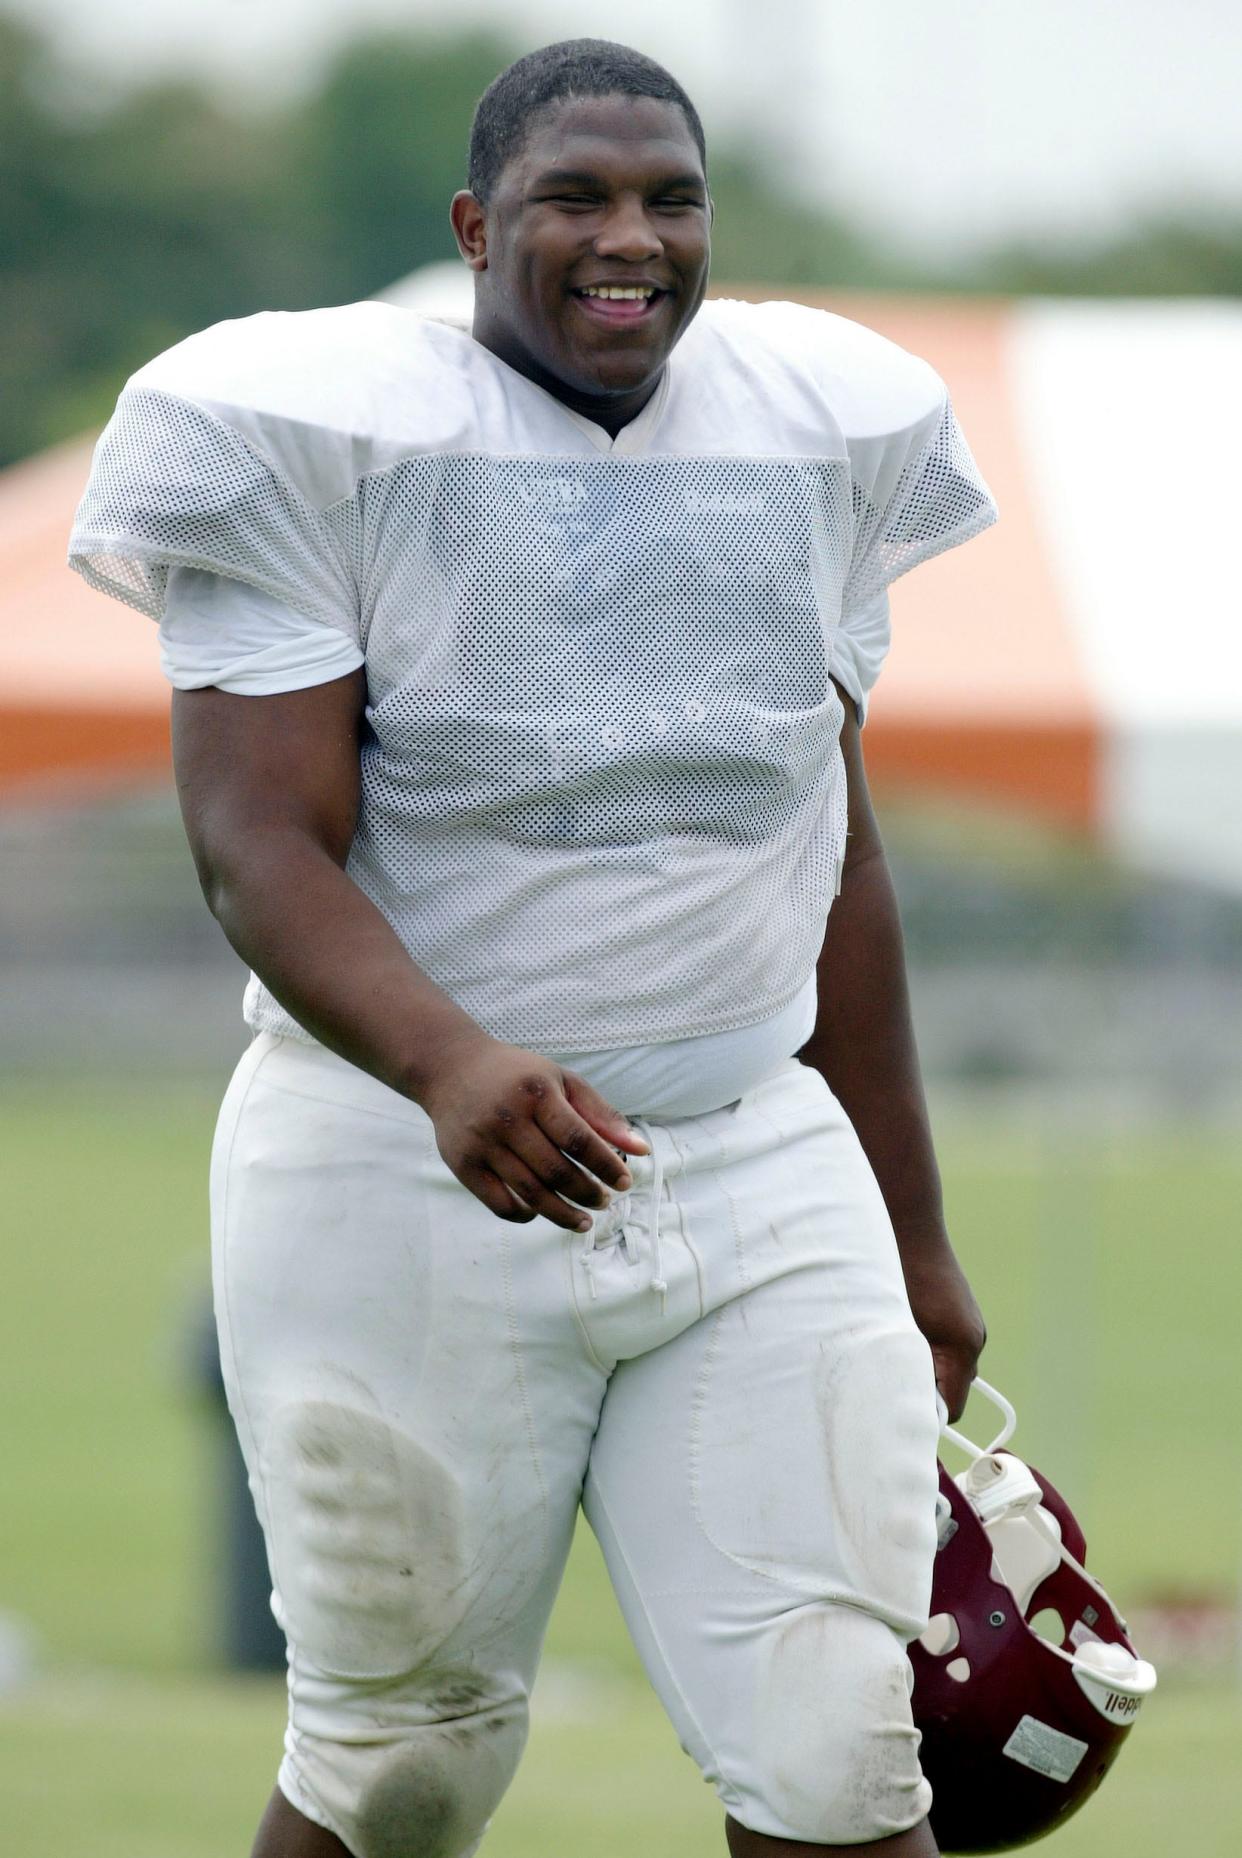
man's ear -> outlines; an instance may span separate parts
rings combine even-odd
[[[484,207],[470,191],[462,190],[454,195],[450,208],[450,219],[455,239],[462,257],[469,267],[477,274],[487,269],[487,242]]]

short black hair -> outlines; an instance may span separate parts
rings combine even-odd
[[[485,204],[506,164],[520,152],[534,117],[551,105],[570,98],[621,95],[647,97],[676,104],[682,111],[705,166],[705,138],[700,116],[683,87],[662,65],[629,47],[606,40],[579,38],[547,45],[515,61],[494,80],[478,101],[470,131],[468,189]]]

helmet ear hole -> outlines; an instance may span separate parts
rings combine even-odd
[[[958,1657],[949,1662],[945,1668],[947,1676],[957,1683],[964,1683],[968,1681],[971,1675],[971,1668],[968,1660],[964,1657]]]
[[[931,1617],[918,1642],[932,1656],[946,1656],[955,1650],[960,1642],[960,1633],[957,1621],[951,1613],[941,1612]]]
[[[1044,1607],[1028,1620],[1028,1626],[1036,1635],[1050,1643],[1060,1646],[1065,1642],[1066,1630],[1062,1615],[1053,1607]]]

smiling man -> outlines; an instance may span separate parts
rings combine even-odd
[[[451,215],[461,251],[476,273],[475,338],[516,370],[613,434],[639,413],[656,386],[667,357],[702,304],[707,279],[711,214],[701,126],[673,96],[618,94],[560,98],[536,126],[509,116],[517,101],[505,75],[480,105],[469,191],[455,197]]]
[[[789,304],[704,303],[711,217],[700,119],[675,79],[626,47],[576,40],[521,59],[481,99],[452,225],[477,291],[471,332],[374,304],[224,324],[180,345],[133,377],[101,442],[72,547],[87,578],[160,619],[185,822],[210,906],[254,971],[244,1010],[254,1035],[221,1110],[211,1185],[221,1353],[290,1649],[290,1732],[255,1858],[467,1858],[521,1756],[531,1684],[580,1502],[599,1540],[630,1631],[678,1735],[722,1800],[733,1858],[841,1848],[905,1858],[933,1855],[904,1646],[925,1624],[935,1539],[937,1385],[951,1415],[963,1406],[984,1328],[948,1242],[912,1041],[896,909],[863,778],[859,725],[887,640],[886,584],[991,521],[993,510],[932,370],[855,324]]]

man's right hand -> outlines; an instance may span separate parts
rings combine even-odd
[[[493,1039],[417,967],[382,914],[344,870],[356,825],[359,797],[359,747],[365,716],[366,678],[359,672],[304,690],[252,698],[211,688],[173,693],[174,751],[186,829],[209,903],[233,945],[293,1017],[326,1046],[423,1106],[433,1120],[439,1152],[456,1177],[499,1218],[525,1222],[540,1214],[570,1231],[590,1228],[583,1208],[599,1208],[630,1183],[622,1156],[646,1153],[643,1139],[584,1080],[534,1053]]]
[[[422,1083],[416,1095],[433,1122],[439,1153],[458,1180],[499,1218],[523,1223],[542,1215],[565,1229],[587,1232],[592,1221],[581,1209],[607,1206],[611,1191],[625,1192],[632,1180],[618,1149],[634,1155],[647,1153],[645,1140],[583,1079],[535,1053],[497,1041],[481,1031],[476,1036],[451,1041],[432,1081]]]

